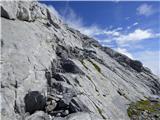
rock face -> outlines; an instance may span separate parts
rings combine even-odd
[[[142,63],[136,60],[132,60],[125,56],[107,47],[103,47],[95,40],[69,27],[61,21],[55,13],[54,13],[46,6],[37,2],[24,2],[20,1],[12,2],[7,2],[3,1],[1,7],[2,36],[1,41],[1,91],[1,114],[2,120],[39,120],[43,119],[50,120],[117,120],[128,120],[129,118],[127,112],[128,104],[143,99],[149,98],[160,95],[160,79],[144,67]]]

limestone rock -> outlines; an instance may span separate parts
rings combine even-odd
[[[30,116],[26,117],[25,120],[51,120],[52,118],[48,115],[42,111],[38,111],[36,112]]]
[[[9,1],[4,1],[0,3],[2,4],[1,8],[1,17],[5,17],[5,18],[13,20],[16,19],[17,9],[18,11],[18,5],[16,1],[15,2]]]
[[[149,99],[153,102],[157,103],[157,99],[153,99],[153,96],[160,96],[160,79],[147,68],[143,66],[142,62],[128,58],[128,57],[115,51],[108,47],[104,47],[94,39],[81,33],[65,24],[65,21],[60,20],[56,12],[51,10],[48,6],[34,1],[9,1],[2,1],[1,10],[2,33],[1,46],[1,99],[1,116],[3,120],[21,120],[25,119],[30,120],[46,119],[61,120],[107,120],[105,119],[114,120],[129,120],[129,117],[127,113],[128,104],[141,99]]]

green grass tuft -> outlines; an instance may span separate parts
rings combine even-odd
[[[128,116],[131,117],[134,115],[139,116],[140,116],[141,112],[145,111],[146,110],[150,113],[158,113],[160,108],[160,103],[159,102],[155,103],[152,103],[148,100],[140,100],[142,101],[138,101],[134,103],[131,103],[128,109],[127,110]]]

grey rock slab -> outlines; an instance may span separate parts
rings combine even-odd
[[[48,115],[42,111],[38,111],[33,114],[25,118],[25,120],[52,120],[52,117]]]

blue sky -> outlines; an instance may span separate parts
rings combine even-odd
[[[80,2],[74,1],[45,1],[44,3],[48,5],[54,11],[56,10],[63,21],[67,23],[72,27],[79,30],[83,33],[88,35],[94,38],[100,42],[103,46],[107,46],[112,48],[128,56],[133,59],[137,59],[143,62],[143,64],[151,69],[155,74],[160,75],[160,21],[160,2],[131,2],[127,1],[121,2],[105,1],[107,2],[89,1],[78,1]]]

